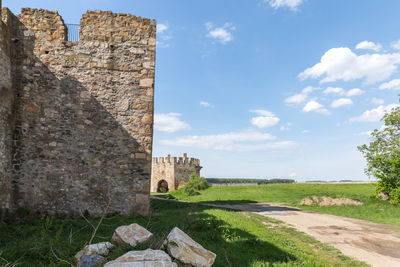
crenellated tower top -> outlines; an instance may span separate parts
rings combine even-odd
[[[185,153],[184,152],[183,157],[171,157],[171,155],[169,155],[166,157],[153,157],[152,160],[153,164],[174,164],[185,165],[196,166],[200,167],[200,160],[195,158],[189,158],[187,157],[187,153]]]

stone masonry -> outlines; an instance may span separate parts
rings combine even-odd
[[[67,28],[57,11],[23,8],[20,15],[16,16],[6,8],[2,8],[0,26],[0,208],[12,210],[22,207],[52,215],[59,214],[78,216],[87,209],[94,216],[101,215],[108,204],[110,212],[116,211],[126,215],[136,213],[147,213],[149,206],[149,197],[152,153],[156,28],[156,21],[127,14],[115,14],[111,12],[89,11],[83,15],[80,24],[80,40],[76,42],[67,42]]]
[[[168,190],[177,190],[180,185],[188,181],[192,173],[195,173],[199,177],[201,168],[199,159],[192,158],[188,158],[185,152],[182,157],[171,157],[169,154],[166,158],[162,157],[156,158],[155,156],[152,160],[151,192],[160,192],[160,188],[163,187]]]

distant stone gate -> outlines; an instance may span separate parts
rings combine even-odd
[[[169,155],[166,157],[152,158],[152,163],[151,192],[160,192],[172,190],[177,190],[180,184],[188,181],[192,173],[195,173],[199,177],[201,168],[199,159],[192,158],[188,158],[186,153],[184,153],[183,157],[172,157]]]

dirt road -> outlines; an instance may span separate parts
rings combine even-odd
[[[324,243],[326,243],[340,250],[343,254],[358,260],[363,261],[375,267],[400,267],[400,227],[373,223],[367,221],[301,210],[296,208],[288,207],[275,203],[250,203],[248,204],[226,204],[217,206],[231,209],[248,211],[253,212],[280,220],[286,223]]]

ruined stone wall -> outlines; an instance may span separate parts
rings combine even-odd
[[[165,158],[162,157],[158,158],[153,158],[152,163],[151,190],[153,192],[158,192],[159,182],[165,180],[168,184],[168,190],[175,190],[179,189],[180,184],[186,183],[189,179],[191,174],[194,173],[199,177],[201,168],[199,159],[192,158],[188,158],[186,152],[183,157],[172,157],[169,155]]]
[[[179,184],[187,182],[189,179],[191,174],[194,173],[198,176],[200,176],[200,169],[201,169],[200,165],[200,161],[197,159],[184,157],[182,158],[180,157],[175,165],[175,169],[174,173],[175,177],[175,188],[178,188]]]
[[[67,42],[67,29],[60,15],[55,11],[24,8],[18,18],[11,37],[19,42],[13,48],[12,62],[16,69],[13,79],[13,89],[17,91],[14,138],[16,144],[13,164],[15,181],[14,200],[16,206],[25,206],[32,210],[62,213],[76,216],[86,210],[95,215],[100,215],[110,201],[110,211],[117,211],[129,215],[135,212],[146,213],[149,207],[149,200],[153,123],[153,106],[155,63],[155,45],[156,21],[127,14],[115,14],[110,12],[90,11],[83,15],[80,24],[80,42]]]
[[[11,61],[10,41],[11,43],[10,33],[7,26],[7,14],[3,16],[0,10],[0,209],[3,210],[12,208],[11,198],[12,184],[12,138],[14,122],[13,119],[13,113],[14,93],[12,89],[11,70],[12,70]],[[6,23],[3,22],[3,18],[5,19]],[[1,7],[1,0],[0,2],[0,9]]]

